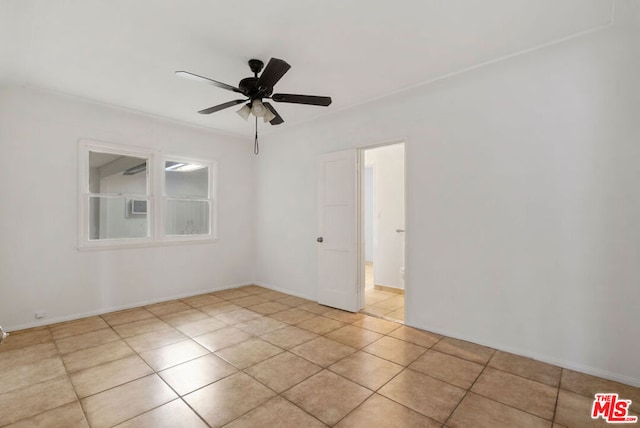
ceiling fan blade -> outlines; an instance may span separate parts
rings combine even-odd
[[[282,77],[291,67],[290,65],[283,60],[275,58],[271,58],[258,80],[258,86],[264,86],[268,88],[272,88]]]
[[[271,96],[272,100],[277,102],[294,103],[311,105],[324,106],[329,106],[332,101],[331,97],[317,96],[306,95],[290,94],[284,94],[278,93]]]
[[[243,93],[239,88],[211,79],[201,76],[185,71],[177,71],[174,73],[178,76],[192,80],[210,84],[214,86],[232,91],[239,93]]]
[[[275,118],[270,121],[271,126],[272,125],[277,125],[283,123],[284,121],[282,118],[271,104],[267,102],[263,102],[263,105],[269,109],[275,116]]]
[[[247,100],[234,100],[228,102],[211,107],[200,111],[198,111],[198,113],[203,114],[210,114],[227,108],[244,102]]]

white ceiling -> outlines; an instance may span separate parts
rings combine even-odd
[[[207,116],[197,115],[197,110],[238,98],[233,92],[176,77],[174,71],[185,70],[234,85],[251,74],[246,62],[253,57],[266,61],[271,57],[283,58],[293,67],[276,86],[276,92],[332,96],[334,102],[329,108],[273,103],[285,120],[282,128],[394,93],[467,68],[609,24],[612,18],[613,0],[322,0],[218,1],[202,0],[0,0],[0,85],[24,84],[51,89],[97,101],[242,135],[251,135],[254,127],[240,119],[233,108]]]

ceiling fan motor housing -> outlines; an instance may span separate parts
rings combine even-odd
[[[241,92],[253,100],[257,98],[268,97],[272,94],[274,88],[270,88],[258,85],[259,79],[256,77],[248,77],[241,80],[238,86]]]

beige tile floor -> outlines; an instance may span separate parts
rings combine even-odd
[[[324,427],[576,427],[607,426],[602,420],[593,422],[589,416],[594,393],[598,391],[616,392],[633,402],[632,411],[640,412],[640,389],[568,370],[470,343],[444,337],[378,318],[335,310],[303,299],[255,286],[249,286],[13,333],[0,348],[0,426],[19,427]]]
[[[374,288],[373,267],[372,263],[367,262],[365,265],[365,306],[362,311],[363,313],[399,322],[404,322],[405,316],[405,298],[403,294],[380,290]]]

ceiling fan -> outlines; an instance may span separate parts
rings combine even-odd
[[[240,81],[237,87],[185,71],[176,71],[177,75],[189,79],[206,83],[241,94],[246,98],[231,101],[201,110],[197,113],[204,114],[209,114],[243,103],[247,102],[237,113],[247,121],[251,113],[257,118],[262,117],[265,123],[268,122],[272,125],[278,125],[284,122],[282,118],[271,104],[262,100],[270,99],[276,102],[303,104],[321,106],[329,106],[332,101],[330,97],[293,94],[273,93],[274,86],[291,67],[288,63],[281,59],[271,58],[263,71],[264,64],[261,60],[255,59],[248,60],[248,65],[255,76],[245,78]],[[257,76],[262,71],[262,75]]]

